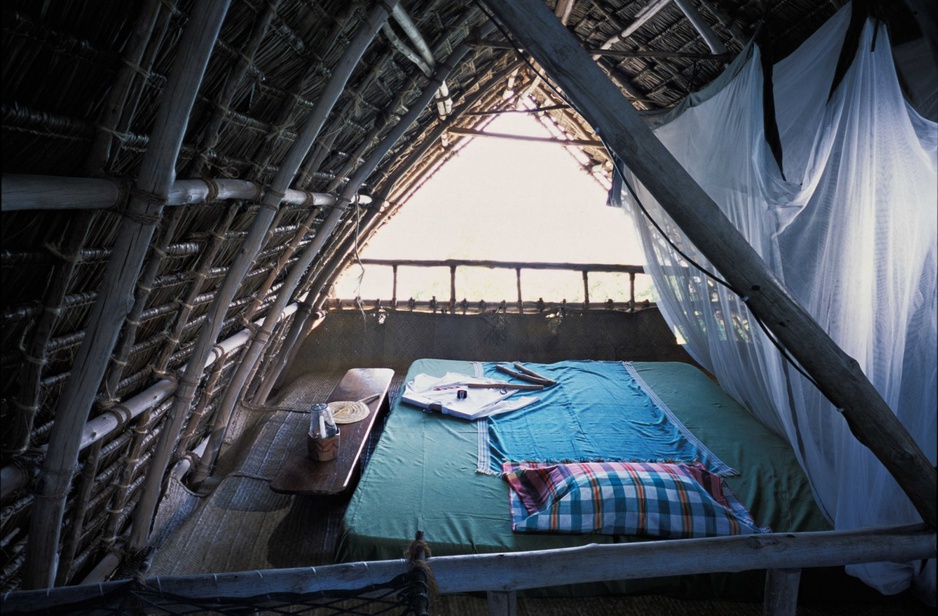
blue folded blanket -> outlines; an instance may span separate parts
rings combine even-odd
[[[558,383],[537,393],[538,401],[520,410],[489,418],[480,422],[479,472],[499,474],[503,462],[534,462],[543,463],[605,461],[630,462],[700,462],[708,471],[722,475],[739,474],[721,461],[700,442],[654,394],[628,362],[570,360],[551,364],[525,364],[528,368]],[[504,379],[505,375],[497,370],[494,363],[485,363],[485,376]]]

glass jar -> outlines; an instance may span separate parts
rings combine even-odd
[[[326,403],[318,403],[313,406],[310,412],[310,422],[309,435],[314,438],[329,438],[335,436],[339,431],[331,411]]]

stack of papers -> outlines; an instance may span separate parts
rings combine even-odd
[[[508,401],[518,390],[511,388],[511,384],[485,377],[476,377],[463,374],[450,372],[441,377],[419,374],[405,385],[402,400],[412,405],[469,420],[474,420],[522,408],[537,401],[538,397],[528,396],[514,397]],[[471,387],[471,384],[481,385],[488,384],[504,384],[505,388],[494,388]],[[459,397],[459,391],[465,391],[464,397]]]

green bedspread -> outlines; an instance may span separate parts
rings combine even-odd
[[[511,529],[507,483],[502,478],[475,472],[480,441],[475,423],[437,414],[430,414],[398,401],[393,406],[383,434],[348,506],[337,550],[337,560],[345,562],[399,558],[419,530],[423,531],[434,555],[532,550],[637,540],[631,537],[598,535],[515,534]],[[809,531],[830,529],[813,500],[810,487],[787,442],[764,427],[699,370],[685,363],[635,362],[638,373],[688,429],[721,460],[741,473],[725,480],[758,524],[771,527],[774,531]],[[741,574],[719,574],[621,582],[591,586],[587,593],[599,589],[618,592],[653,592],[687,596],[757,597],[762,588],[763,574],[753,572]],[[406,380],[420,373],[440,376],[449,371],[474,374],[473,362],[425,359],[412,364]]]

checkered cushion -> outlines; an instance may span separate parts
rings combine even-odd
[[[512,526],[515,532],[593,533],[635,535],[659,538],[688,538],[768,532],[767,528],[760,528],[718,475],[710,473],[700,465],[645,463],[594,462],[544,465],[507,462],[502,469],[509,486]]]

